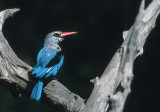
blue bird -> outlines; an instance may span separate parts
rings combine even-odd
[[[64,57],[62,53],[61,49],[59,45],[59,41],[60,43],[64,38],[64,37],[69,35],[76,34],[76,32],[67,32],[55,31],[48,34],[47,35],[44,41],[44,46],[40,51],[38,54],[37,59],[37,63],[34,67],[32,71],[32,75],[38,80],[32,91],[30,98],[38,101],[40,100],[43,86],[43,80],[50,76],[55,76],[62,65],[63,63]]]

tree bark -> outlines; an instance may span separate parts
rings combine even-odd
[[[4,87],[9,89],[13,94],[13,95],[17,97],[21,97],[22,95],[26,95],[29,97],[31,93],[31,89],[32,90],[35,83],[31,76],[31,73],[32,67],[25,63],[17,57],[17,56],[13,51],[9,45],[7,41],[4,37],[2,32],[2,28],[5,21],[8,17],[12,16],[15,12],[19,11],[19,9],[7,9],[7,10],[0,12],[0,85],[4,86]],[[62,108],[70,112],[75,112],[80,110],[84,105],[84,98],[83,100],[80,96],[73,93],[66,88],[66,87],[56,80],[52,80],[43,88],[42,99],[41,101],[46,104],[52,106],[57,106]]]
[[[48,82],[43,89],[42,97],[41,101],[46,104],[52,106],[59,106],[65,110],[63,111],[72,112],[122,112],[124,107],[125,102],[127,97],[130,92],[130,87],[133,77],[133,67],[134,61],[136,57],[143,54],[143,47],[146,40],[148,36],[151,31],[155,26],[155,22],[160,12],[160,0],[153,0],[145,10],[144,7],[144,0],[142,0],[139,10],[139,12],[132,27],[127,31],[123,31],[123,37],[124,41],[115,54],[109,64],[100,78],[96,77],[96,78],[90,81],[94,83],[94,87],[91,94],[86,103],[85,103],[84,99],[68,90],[66,87],[56,80],[52,80],[48,79]],[[6,19],[11,16],[20,9],[8,9],[0,12],[0,85],[8,89],[12,92],[14,96],[19,97],[23,95],[30,96],[32,90],[35,83],[30,73],[31,73],[32,67],[27,64],[17,57],[17,56],[9,45],[7,41],[4,37],[2,31],[3,25]]]

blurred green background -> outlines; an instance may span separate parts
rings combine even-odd
[[[65,57],[64,63],[57,76],[58,80],[74,93],[79,94],[82,98],[87,99],[89,96],[93,87],[89,80],[101,75],[114,54],[123,41],[122,36],[122,31],[130,28],[133,23],[138,11],[140,1],[130,0],[0,0],[0,11],[9,8],[19,8],[22,10],[7,20],[3,29],[4,35],[17,55],[24,61],[33,67],[36,63],[36,55],[43,46],[43,41],[47,33],[57,30],[66,31],[77,31],[78,34],[65,39],[61,44],[62,49]],[[128,97],[124,112],[148,112],[157,110],[159,105],[158,102],[160,99],[158,90],[160,85],[158,68],[159,68],[158,64],[160,60],[158,51],[160,47],[159,40],[160,33],[159,32],[160,24],[158,21],[160,20],[158,17],[156,28],[152,32],[145,45],[144,54],[136,60],[134,71],[135,76],[132,85],[132,92]],[[35,101],[31,101],[28,97],[23,96],[22,98],[18,99],[12,96],[9,91],[0,86],[0,112],[49,112],[61,112],[56,109],[54,109]],[[151,0],[147,0],[146,4],[150,3]]]

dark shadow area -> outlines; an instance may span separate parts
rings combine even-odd
[[[57,30],[66,31],[76,31],[79,33],[65,39],[61,44],[64,55],[64,63],[60,70],[56,76],[56,79],[66,86],[70,90],[86,100],[89,96],[94,85],[88,81],[98,76],[100,76],[116,51],[123,41],[122,36],[123,30],[128,30],[133,24],[139,8],[140,1],[132,0],[61,0],[0,0],[0,11],[9,8],[20,8],[21,11],[16,14],[11,18],[8,19],[5,24],[3,30],[4,34],[12,48],[19,57],[33,67],[36,63],[36,58],[39,51],[43,46],[44,39],[47,33]],[[134,68],[134,79],[132,85],[132,91],[127,100],[124,112],[149,112],[158,110],[159,91],[158,90],[160,84],[158,66],[160,60],[158,51],[160,47],[159,40],[160,33],[159,31],[160,25],[158,21],[156,27],[149,36],[144,48],[144,54],[136,60]],[[8,90],[0,87],[0,102],[1,108],[0,112],[62,112],[42,104],[42,103],[30,100],[29,97],[24,96],[20,99],[13,97]],[[149,4],[152,0],[147,0],[145,4]]]

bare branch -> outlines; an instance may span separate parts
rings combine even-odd
[[[0,17],[0,29],[2,32],[2,28],[5,21],[8,17],[13,15],[15,12],[19,11],[19,9],[15,9],[17,8],[13,9],[9,9],[2,11],[1,10]]]
[[[7,41],[4,37],[2,32],[2,28],[4,23],[6,19],[16,12],[20,10],[18,9],[7,9],[7,10],[0,12],[0,85],[1,85],[9,89],[15,96],[20,97],[23,95],[25,95],[30,96],[32,88],[33,88],[35,82],[32,79],[30,73],[32,69],[32,67],[20,60],[14,52],[9,45]],[[68,90],[66,87],[59,82],[55,80],[52,80],[43,88],[42,102],[51,106],[59,106],[65,110],[65,111],[74,112],[79,111],[84,105],[84,99]]]
[[[117,51],[107,67],[102,75],[94,84],[94,88],[87,102],[85,107],[83,108],[81,112],[110,112],[119,112],[123,111],[124,104],[128,95],[130,92],[130,85],[133,77],[132,72],[133,65],[134,59],[138,56],[143,53],[143,47],[148,35],[154,27],[155,26],[155,22],[159,13],[160,13],[160,1],[158,0],[153,0],[151,4],[148,6],[146,10],[144,10],[144,0],[142,0],[142,3],[140,7],[139,13],[136,19],[134,25],[129,29],[131,30],[123,32],[123,37],[124,41],[121,46]]]
[[[142,0],[142,2],[139,10],[139,14],[137,16],[134,24],[132,30],[130,30],[127,36],[126,41],[121,47],[123,48],[123,53],[122,55],[119,69],[118,74],[120,74],[121,78],[120,84],[124,91],[120,92],[119,91],[115,94],[111,96],[111,100],[113,101],[112,106],[112,110],[109,111],[111,112],[122,112],[123,110],[124,105],[127,97],[131,90],[130,86],[131,84],[132,78],[133,80],[133,75],[132,71],[133,69],[133,65],[135,57],[139,51],[138,49],[138,45],[139,43],[138,39],[140,32],[139,32],[141,28],[144,24],[142,21],[142,20],[144,16],[144,0]]]
[[[127,97],[130,92],[130,85],[132,81],[133,77],[132,71],[135,58],[143,53],[143,47],[148,35],[155,26],[155,22],[160,11],[160,0],[153,0],[151,4],[147,8],[145,11],[144,6],[144,0],[142,0],[138,15],[133,26],[127,31],[123,32],[123,37],[124,41],[113,57],[109,64],[100,78],[96,77],[96,78],[90,81],[94,83],[94,88],[86,104],[84,104],[84,99],[77,95],[71,92],[64,86],[59,82],[55,80],[51,80],[43,89],[42,98],[42,102],[51,106],[61,106],[65,111],[74,112],[119,112],[123,111],[125,101]],[[15,96],[20,97],[21,95],[25,95],[30,96],[31,91],[35,82],[32,79],[30,73],[32,69],[29,65],[20,60],[10,47],[7,41],[3,36],[2,29],[5,19],[19,10],[17,9],[7,9],[7,10],[0,12],[0,85],[1,85],[9,89]]]

